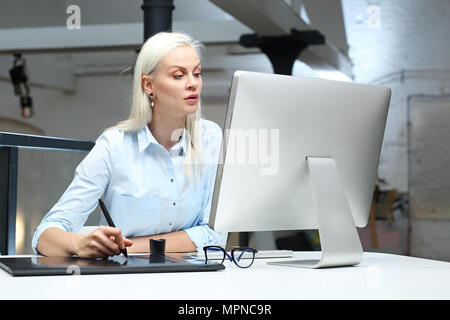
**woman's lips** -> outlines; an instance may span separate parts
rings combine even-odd
[[[198,101],[198,95],[190,95],[190,96],[184,99],[184,100],[189,102],[194,103]]]

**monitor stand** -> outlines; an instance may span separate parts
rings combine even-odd
[[[363,253],[361,244],[349,205],[343,184],[334,158],[318,157],[307,157],[306,161],[309,169],[311,182],[313,199],[316,209],[318,227],[322,252],[321,258],[314,260],[295,260],[289,261],[269,262],[269,264],[295,267],[316,268],[347,266],[355,265],[361,262]]]

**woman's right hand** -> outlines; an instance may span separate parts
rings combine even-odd
[[[87,235],[81,235],[74,243],[74,248],[73,250],[76,255],[81,258],[107,258],[108,256],[112,256],[120,254],[120,251],[132,245],[132,241],[122,236],[121,231],[117,228],[106,226],[100,226],[91,233]]]

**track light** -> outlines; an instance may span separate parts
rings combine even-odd
[[[21,54],[14,54],[15,60],[14,58],[13,67],[9,71],[10,76],[12,83],[14,87],[14,94],[20,96],[20,103],[22,110],[22,116],[26,118],[33,116],[32,99],[30,95],[30,90],[28,84],[28,78],[26,70],[26,62],[24,58],[22,58]]]

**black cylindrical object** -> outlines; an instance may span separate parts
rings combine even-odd
[[[150,252],[151,254],[160,255],[165,255],[165,239],[159,239],[153,240],[155,239],[151,239],[149,240],[150,246]]]
[[[173,0],[143,0],[143,5],[142,3],[141,8],[144,12],[144,42],[149,38],[155,34],[159,32],[165,31],[169,32],[172,31],[172,11],[176,8],[173,4]]]
[[[152,263],[164,263],[165,261],[165,239],[155,239],[157,240],[150,239],[149,242],[150,251],[149,262]]]

